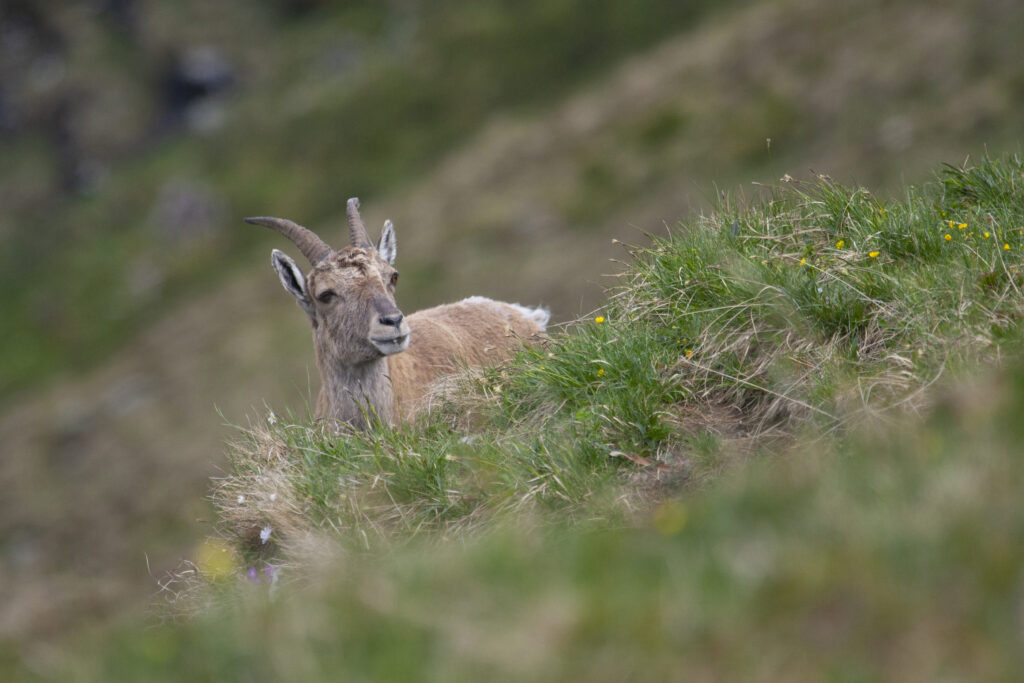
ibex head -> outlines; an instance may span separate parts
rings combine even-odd
[[[289,220],[266,217],[246,218],[247,222],[272,228],[289,238],[314,267],[306,277],[293,259],[275,249],[272,253],[272,264],[284,287],[311,319],[317,351],[344,365],[354,365],[403,351],[409,346],[410,329],[394,299],[398,273],[393,266],[397,253],[394,227],[390,221],[385,222],[380,240],[375,247],[370,241],[358,211],[359,199],[351,198],[347,205],[350,245],[335,251],[313,232]]]

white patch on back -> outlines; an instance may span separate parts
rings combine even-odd
[[[491,299],[486,297],[480,296],[470,296],[457,303],[476,304],[483,304],[496,303]]]
[[[532,308],[522,306],[516,303],[513,303],[509,305],[521,312],[523,316],[534,321],[543,331],[550,320],[550,310],[542,307]]]
[[[508,318],[508,313],[506,307],[510,307],[516,311],[519,315],[536,323],[543,331],[550,319],[550,311],[544,307],[531,308],[515,303],[497,302],[489,298],[481,296],[471,296],[458,303],[477,305],[481,304],[490,305],[495,305],[503,309]]]

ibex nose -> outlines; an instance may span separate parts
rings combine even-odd
[[[395,312],[379,316],[379,320],[380,324],[388,326],[399,327],[404,317],[402,313],[397,311]]]

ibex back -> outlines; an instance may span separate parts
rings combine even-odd
[[[290,257],[275,249],[272,253],[272,264],[286,290],[293,295],[310,320],[322,386],[316,405],[316,417],[364,427],[377,418],[386,423],[409,419],[423,408],[423,400],[433,382],[463,365],[478,366],[499,362],[511,356],[524,342],[544,330],[549,318],[549,311],[477,297],[420,311],[405,317],[394,301],[397,282],[395,230],[391,222],[386,220],[378,245],[371,244],[358,212],[359,202],[354,198],[347,204],[350,245],[335,251],[314,233],[290,220],[266,217],[246,218],[247,222],[272,228],[290,239],[313,266],[307,277]]]

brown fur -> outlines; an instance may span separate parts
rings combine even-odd
[[[493,301],[488,305],[483,302],[459,302],[426,309],[410,315],[408,320],[412,331],[410,346],[405,352],[387,357],[393,395],[393,412],[404,421],[416,415],[422,407],[422,400],[430,385],[440,377],[456,371],[460,364],[477,367],[491,365],[510,358],[522,345],[544,329],[536,322],[524,316],[516,309],[505,303]]]

